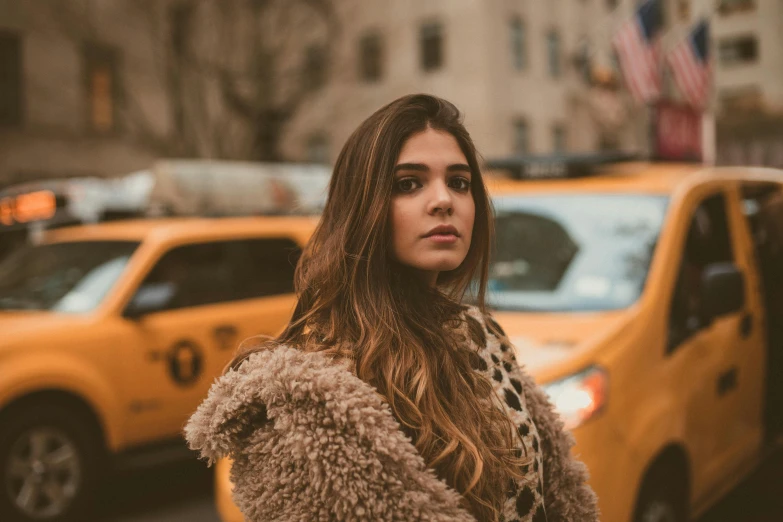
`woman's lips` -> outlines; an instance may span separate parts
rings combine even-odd
[[[426,239],[430,240],[436,243],[443,244],[453,243],[457,241],[458,237],[453,234],[434,234],[426,237]]]

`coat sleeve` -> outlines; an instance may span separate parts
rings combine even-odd
[[[571,449],[574,444],[574,439],[570,432],[564,429],[564,425],[560,417],[555,411],[547,395],[521,367],[510,349],[501,350],[500,356],[512,363],[512,374],[522,383],[523,393],[527,408],[541,439],[541,449],[543,456],[544,484],[544,501],[547,517],[550,522],[593,522],[599,519],[596,495],[587,483],[589,476],[586,466],[572,456]],[[491,316],[485,315],[485,323],[488,333],[497,337],[503,345],[510,346],[507,336],[498,323]]]
[[[242,384],[247,377],[247,373],[241,369],[230,371],[218,379],[212,386],[206,399],[202,402],[184,427],[183,434],[190,448],[195,451],[211,465],[219,459],[225,457],[232,457],[245,446],[252,434],[258,430],[269,426],[266,404],[252,395],[252,390]]]
[[[185,431],[190,446],[211,460],[227,455],[233,458],[231,473],[234,501],[248,522],[299,520],[349,522],[404,520],[414,522],[476,522],[461,504],[461,496],[429,470],[411,442],[404,435],[388,407],[374,389],[338,364],[317,353],[303,353],[288,346],[255,354],[238,369],[228,372],[214,385],[208,397],[192,417]]]

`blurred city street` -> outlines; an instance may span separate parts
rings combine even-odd
[[[98,512],[99,520],[106,522],[220,522],[214,504],[214,483],[212,470],[199,461],[188,461],[164,466],[158,469],[138,471],[124,474],[115,478],[108,484],[99,504]]]
[[[212,472],[199,462],[187,462],[152,471],[140,472],[125,476],[112,483],[101,505],[102,522],[220,522],[214,506]],[[697,522],[779,522],[783,506],[783,452],[779,451],[757,471]]]
[[[699,520],[699,522],[770,522],[779,521],[783,508],[783,451],[778,451],[776,455],[768,460],[762,467]]]

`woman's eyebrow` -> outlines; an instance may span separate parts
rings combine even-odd
[[[429,167],[427,165],[419,163],[402,163],[395,166],[394,171],[395,173],[402,170],[419,171],[424,172],[429,171]]]
[[[394,173],[404,170],[426,172],[430,170],[426,164],[416,163],[402,163],[395,166]],[[452,164],[447,167],[447,171],[452,172],[466,172],[470,174],[471,170],[468,164],[457,163],[459,164]]]
[[[472,172],[470,166],[466,164],[460,164],[454,164],[450,165],[447,167],[447,171],[452,172],[465,172],[470,173]]]

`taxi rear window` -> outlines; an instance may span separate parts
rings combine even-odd
[[[76,241],[29,246],[16,251],[0,264],[0,310],[43,310],[70,313],[88,312],[97,307],[119,278],[140,242],[130,241]]]

